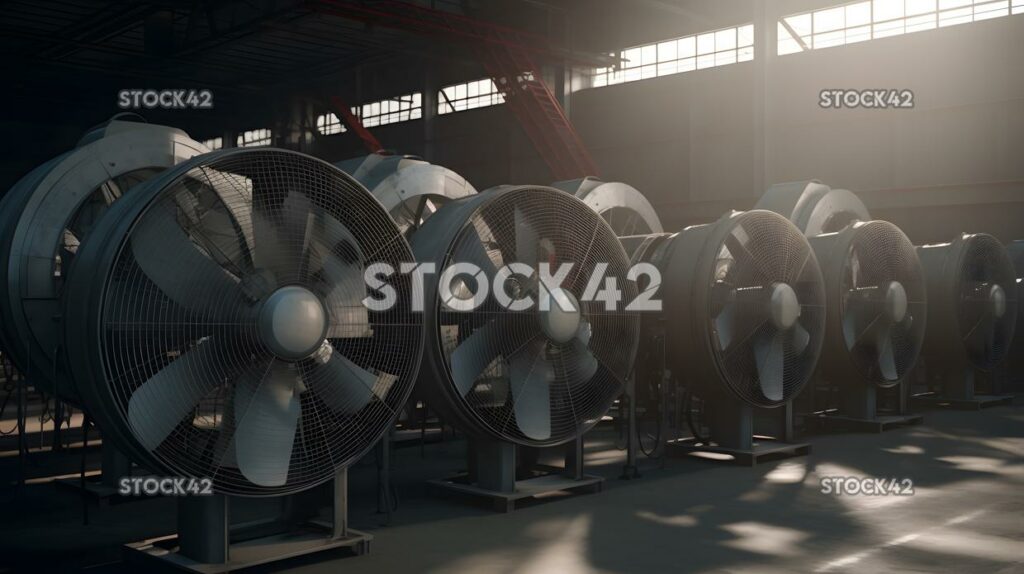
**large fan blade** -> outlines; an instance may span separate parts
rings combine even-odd
[[[585,346],[588,346],[592,336],[592,327],[589,321],[584,319],[580,322],[575,338]]]
[[[474,225],[470,225],[467,230],[464,239],[459,243],[460,247],[457,253],[455,262],[467,262],[472,263],[483,270],[487,278],[492,278],[496,271],[496,267],[484,246],[484,242],[479,233]]]
[[[451,363],[454,383],[461,396],[468,394],[480,374],[501,352],[502,327],[497,319],[477,329],[457,347],[451,355]]]
[[[525,263],[535,269],[538,261],[537,253],[539,246],[539,239],[532,225],[525,215],[517,206],[514,211],[515,229],[516,255],[516,260],[521,263]]]
[[[793,351],[796,355],[801,355],[810,342],[810,333],[798,322],[793,325],[791,332],[791,343]]]
[[[184,353],[155,374],[135,391],[129,400],[128,411],[128,420],[140,444],[148,450],[155,450],[180,423],[195,409],[201,399],[222,383],[223,369],[219,362],[223,351],[211,339],[200,342],[196,347]]]
[[[280,284],[298,279],[306,265],[310,241],[310,224],[315,217],[307,197],[302,192],[290,191],[282,203],[278,217],[273,213],[273,209],[264,202],[254,202],[253,219],[253,232],[255,245],[254,264],[257,268],[268,269],[274,273]]]
[[[851,289],[846,295],[846,311],[842,318],[842,327],[845,340],[849,343],[850,350],[862,341],[869,330],[881,321],[884,314],[883,302],[873,297],[877,293],[870,289]]]
[[[354,263],[348,263],[336,256],[330,255],[324,259],[323,270],[325,278],[332,287],[326,298],[326,302],[330,312],[330,323],[327,334],[328,338],[351,338],[370,336],[368,309],[361,302],[366,296],[366,288],[361,267]]]
[[[784,398],[784,356],[783,333],[777,332],[772,334],[760,337],[755,344],[754,349],[759,381],[762,393],[768,400],[779,401]]]
[[[360,250],[359,243],[347,227],[326,210],[314,208],[315,217],[311,239],[311,249],[309,265],[309,273],[313,274],[321,270],[326,262],[328,257],[339,254],[347,255],[349,260],[363,260],[363,255]]]
[[[979,318],[975,326],[970,330],[965,338],[967,346],[974,352],[979,354],[983,357],[988,357],[990,350],[994,344],[996,325],[997,320],[990,314],[986,314]]]
[[[237,468],[238,464],[235,454],[234,437],[234,433],[236,426],[236,420],[234,415],[235,405],[235,400],[227,400],[223,406],[218,427],[218,432],[216,440],[213,447],[213,455],[218,467],[226,467]]]
[[[239,420],[234,435],[235,453],[239,471],[253,484],[270,487],[284,485],[287,479],[301,406],[299,396],[302,386],[294,365],[275,361],[265,378],[254,386],[251,380],[239,385],[235,392],[235,412]]]
[[[341,354],[328,343],[324,342],[320,349],[312,358],[314,366],[304,372],[304,379],[308,387],[334,411],[340,414],[355,414],[371,402],[374,394],[383,401],[392,386],[398,379],[395,375],[384,373],[376,374],[359,366]]]
[[[715,325],[719,341],[720,347],[723,350],[727,349],[733,339],[737,304],[729,301],[715,319]]]
[[[231,264],[240,267],[246,248],[245,237],[238,232],[235,227],[235,220],[226,207],[221,204],[217,204],[210,208],[205,210],[201,217],[201,226],[205,237],[212,248],[222,254],[224,259],[230,260]]]
[[[881,372],[887,381],[894,381],[898,379],[898,371],[893,348],[891,328],[879,328],[876,342],[876,350],[878,354],[878,364]]]
[[[544,440],[551,437],[551,407],[550,386],[555,377],[554,369],[545,356],[546,343],[540,341],[528,346],[514,356],[510,362],[510,385],[514,403],[514,409],[517,425],[524,435],[534,440]]]
[[[284,258],[282,251],[282,244],[278,237],[278,232],[273,222],[265,211],[255,204],[252,215],[253,237],[252,259],[254,267],[258,269],[265,269],[273,271],[278,262]]]
[[[570,388],[584,384],[590,381],[597,372],[599,365],[598,361],[589,348],[589,343],[591,336],[592,328],[589,322],[584,320],[581,323],[576,336],[570,343],[563,356],[562,365],[565,370],[566,381]]]
[[[146,215],[133,232],[131,239],[132,252],[136,261],[145,274],[172,300],[185,308],[219,317],[229,314],[234,306],[242,300],[242,294],[237,282],[219,264],[200,252],[177,222],[174,215],[166,205],[158,205]]]
[[[198,168],[207,184],[215,193],[241,232],[242,239],[250,250],[253,246],[252,224],[251,217],[252,195],[252,180],[236,174],[219,171],[209,166],[203,166]]]

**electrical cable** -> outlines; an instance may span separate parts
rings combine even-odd
[[[686,390],[683,399],[683,407],[687,424],[691,433],[698,442],[705,445],[709,444],[709,439],[701,435],[695,422],[693,416],[693,408],[692,403],[693,395],[690,390]]]

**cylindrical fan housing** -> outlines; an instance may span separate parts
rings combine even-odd
[[[652,205],[642,193],[632,186],[619,182],[605,182],[593,176],[578,179],[556,182],[551,186],[574,195],[601,215],[618,236],[641,235],[663,232],[663,227]]]
[[[83,137],[76,148],[38,167],[20,180],[3,197],[0,207],[0,260],[5,267],[0,284],[0,336],[15,365],[42,388],[51,388],[56,383],[63,383],[64,377],[54,377],[56,366],[55,354],[62,338],[58,316],[68,268],[78,247],[109,205],[134,186],[161,171],[208,150],[179,129],[116,119],[92,130]],[[73,387],[59,389],[66,401],[77,401]]]
[[[395,291],[395,305],[368,310],[364,269],[376,262],[395,267],[413,260],[408,244],[383,208],[363,187],[332,165],[296,152],[266,148],[228,149],[196,157],[151,179],[109,209],[80,250],[70,274],[64,305],[68,368],[88,410],[107,438],[150,470],[172,475],[211,479],[217,492],[247,496],[274,496],[297,492],[332,479],[338,469],[357,460],[388,430],[411,392],[423,344],[422,316],[411,311],[411,281],[398,273],[386,280]]]
[[[1015,270],[1005,247],[992,235],[963,233],[949,243],[919,246],[917,250],[926,278],[929,324],[922,353],[927,358],[930,367],[960,362],[982,371],[989,371],[1006,358],[1016,327],[1018,290]]]
[[[650,251],[649,260],[661,269],[666,346],[673,376],[701,395],[740,400],[757,407],[775,407],[787,403],[807,383],[815,369],[821,350],[825,330],[824,289],[818,263],[804,235],[788,220],[767,210],[729,213],[715,223],[686,228]]]
[[[476,193],[476,189],[462,176],[442,166],[429,163],[415,156],[403,155],[388,155],[378,153],[339,162],[335,165],[353,177],[371,191],[390,213],[407,238],[448,201]]]
[[[606,277],[615,278],[622,293],[622,306],[637,295],[632,283],[626,280],[628,261],[620,243],[605,222],[587,206],[569,194],[548,187],[504,186],[454,201],[438,212],[413,236],[412,245],[418,261],[434,263],[439,274],[453,264],[471,263],[482,270],[482,277],[452,281],[452,291],[463,300],[479,293],[481,280],[489,284],[490,295],[476,311],[456,311],[442,301],[439,275],[427,277],[425,293],[427,333],[426,351],[418,387],[432,408],[475,437],[532,446],[551,446],[571,441],[599,420],[620,393],[635,356],[638,337],[637,316],[621,309],[607,311],[603,303],[583,300],[586,288],[597,263],[607,263]],[[548,263],[554,273],[563,262],[572,264],[571,272],[555,289],[564,293],[573,305],[563,313],[553,301],[549,312],[539,309],[540,284],[535,273],[540,263]],[[494,295],[496,274],[515,263],[528,265],[533,274],[517,271],[496,283],[517,303],[533,299],[529,307],[515,310],[498,303]]]
[[[838,231],[854,221],[866,221],[872,218],[863,202],[852,192],[842,189],[833,189],[816,180],[777,184],[770,187],[756,204],[755,209],[762,209],[779,213],[791,221],[807,236],[811,236]]]
[[[924,275],[913,244],[899,228],[887,221],[856,222],[838,232],[810,237],[810,243],[822,268],[825,283],[827,308],[825,344],[819,370],[829,380],[845,384],[851,380],[889,388],[900,383],[916,364],[924,339],[927,309]]]

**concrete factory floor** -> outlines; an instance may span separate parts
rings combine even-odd
[[[597,430],[587,446],[590,469],[608,478],[604,493],[574,496],[536,504],[504,516],[459,500],[430,497],[423,481],[460,468],[465,445],[460,439],[427,445],[423,459],[419,447],[397,449],[394,464],[401,505],[386,528],[374,510],[373,463],[359,465],[351,472],[352,525],[376,535],[369,555],[347,558],[343,552],[293,561],[265,571],[372,573],[397,572],[676,572],[714,570],[762,572],[1023,572],[1024,565],[1024,397],[1017,396],[1016,404],[977,412],[928,411],[924,425],[875,435],[857,434],[814,436],[812,456],[765,463],[755,468],[739,468],[702,460],[669,460],[663,468],[646,459],[643,478],[631,481],[617,480],[624,457],[610,428]],[[82,505],[76,496],[46,483],[0,493],[0,563],[37,571],[97,564],[90,572],[122,572],[117,544],[173,529],[175,501],[158,499],[90,509],[90,526],[82,526]],[[823,476],[862,476],[913,479],[914,496],[837,496],[820,493]]]

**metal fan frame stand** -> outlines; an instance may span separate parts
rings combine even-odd
[[[564,468],[535,463],[540,449],[531,447],[518,447],[522,449],[518,454],[516,443],[491,439],[470,439],[467,444],[467,471],[442,479],[431,480],[427,483],[441,492],[454,493],[488,503],[495,511],[505,513],[513,511],[524,501],[567,492],[593,493],[602,491],[605,479],[599,476],[586,474],[584,467],[584,434],[565,445]]]
[[[839,396],[839,410],[830,409],[806,415],[826,430],[879,433],[897,428],[922,424],[924,419],[923,415],[910,412],[908,397],[908,384],[904,381],[881,391],[895,392],[899,398],[896,413],[878,414],[879,389],[876,385],[851,377],[851,380],[835,381]]]
[[[1013,394],[1002,394],[1000,387],[1001,378],[995,376],[995,370],[988,372],[981,371],[969,365],[961,365],[961,368],[952,368],[942,371],[925,364],[924,373],[929,387],[941,389],[941,391],[930,391],[914,394],[911,398],[913,405],[930,408],[943,407],[958,410],[979,410],[990,407],[1013,404]],[[975,390],[979,377],[990,385],[990,394],[977,394]]]
[[[709,401],[705,415],[706,423],[710,430],[708,442],[696,437],[672,439],[666,443],[668,455],[675,457],[697,456],[703,458],[745,466],[754,466],[762,462],[784,458],[810,455],[812,448],[809,443],[795,442],[792,400],[774,409],[763,409],[738,400],[720,397],[714,401]],[[719,455],[726,455],[732,458],[722,459]]]
[[[317,516],[323,502],[321,489],[312,489],[292,495],[279,497],[282,503],[281,513],[276,519],[242,524],[230,524],[230,507],[232,502],[246,499],[221,495],[181,497],[178,506],[178,534],[130,543],[123,546],[125,561],[148,570],[161,569],[211,574],[233,571],[325,551],[348,548],[355,557],[369,552],[372,535],[348,527],[348,487],[347,468],[340,468],[330,483],[332,518],[324,520]]]
[[[120,450],[109,440],[103,440],[100,446],[101,458],[100,475],[87,478],[84,473],[85,469],[83,464],[81,476],[58,479],[54,483],[59,487],[76,492],[81,496],[101,504],[112,504],[144,499],[132,497],[124,497],[118,494],[118,481],[124,477],[142,476],[145,474],[136,474],[137,467],[133,465],[129,457]],[[87,419],[83,424],[90,424]],[[83,445],[84,450],[88,445]]]

